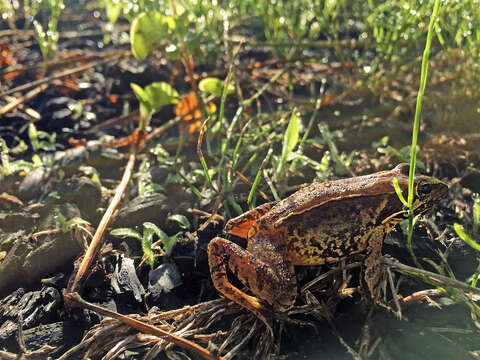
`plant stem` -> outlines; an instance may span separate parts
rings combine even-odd
[[[414,178],[416,162],[416,151],[418,135],[420,124],[420,119],[423,97],[425,89],[428,71],[428,62],[433,34],[434,27],[436,23],[440,0],[435,0],[433,11],[430,20],[425,48],[423,55],[422,62],[420,84],[417,98],[411,145],[410,166],[409,175],[408,198],[409,215],[408,222],[408,234],[407,247],[416,266],[420,267],[412,248],[413,222],[414,216],[413,212],[414,182]]]

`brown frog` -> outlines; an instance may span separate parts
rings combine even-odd
[[[393,179],[397,178],[401,190],[407,193],[409,164],[400,164],[392,170],[330,182],[315,183],[303,188],[281,201],[264,204],[228,222],[225,227],[226,233],[246,238],[249,242],[246,250],[234,243],[221,237],[213,238],[208,247],[209,266],[214,285],[221,294],[259,315],[266,311],[284,312],[293,306],[297,293],[297,284],[294,267],[300,265],[315,265],[337,262],[357,253],[366,252],[364,278],[371,297],[375,299],[377,286],[380,279],[380,261],[383,238],[402,220],[409,216],[393,187]],[[446,184],[435,178],[415,174],[414,183],[414,203],[415,215],[425,212],[447,193],[448,188]],[[227,277],[227,267],[255,295],[250,296],[231,284]]]

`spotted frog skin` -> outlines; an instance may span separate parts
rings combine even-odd
[[[358,253],[366,252],[364,279],[371,297],[375,299],[380,277],[380,261],[383,238],[402,220],[408,216],[393,187],[393,179],[397,178],[401,191],[407,193],[409,164],[401,164],[391,170],[336,181],[312,184],[299,190],[282,201],[264,204],[228,222],[224,232],[248,239],[247,250],[221,237],[213,238],[208,247],[209,266],[213,282],[217,290],[227,298],[258,314],[262,314],[266,311],[285,312],[293,306],[297,293],[297,282],[293,266],[334,263]],[[425,212],[447,193],[448,188],[446,184],[434,178],[415,174],[414,181],[415,196],[414,201],[415,215]],[[227,276],[227,267],[254,295],[249,295],[232,285]]]

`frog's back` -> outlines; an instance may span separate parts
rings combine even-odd
[[[314,183],[299,190],[295,193],[283,200],[277,203],[269,212],[267,221],[276,227],[290,217],[303,214],[314,208],[323,206],[327,203],[348,199],[360,197],[378,196],[384,194],[391,194],[395,192],[392,183],[392,172],[396,169],[388,171],[384,171],[369,175],[321,183]],[[402,190],[408,187],[408,177],[399,170],[397,177],[399,185]]]

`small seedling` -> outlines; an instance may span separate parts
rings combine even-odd
[[[61,212],[57,210],[57,217],[60,223],[62,232],[65,233],[77,229],[83,229],[85,230],[87,226],[91,226],[89,222],[77,216],[74,217],[68,220],[65,217]]]
[[[29,126],[28,133],[31,144],[35,152],[40,150],[49,151],[55,150],[56,133],[52,133],[50,134],[44,131],[39,131],[32,122]]]
[[[154,224],[150,222],[143,223],[144,230],[142,234],[130,228],[118,228],[111,231],[110,234],[116,237],[123,238],[133,238],[137,239],[141,241],[142,247],[143,252],[147,259],[147,262],[153,270],[154,264],[154,254],[152,249],[153,237],[155,234],[161,241],[163,246],[164,251],[168,254],[176,240],[176,236],[169,237],[169,236]]]
[[[297,144],[299,137],[299,117],[294,108],[290,120],[284,136],[282,149],[282,153],[277,167],[276,174],[277,177],[282,176],[283,170],[288,157],[293,150]]]
[[[152,116],[168,104],[176,104],[178,101],[178,92],[166,82],[155,82],[143,88],[134,83],[130,84],[136,96],[140,103],[140,122],[138,128],[141,131],[145,131],[149,124]]]
[[[50,16],[48,21],[47,30],[45,30],[44,26],[40,22],[36,20],[31,16],[30,20],[32,20],[34,26],[35,32],[37,39],[43,58],[46,72],[47,62],[51,57],[56,50],[59,38],[59,34],[57,31],[58,20],[62,11],[66,8],[63,0],[47,0],[46,3],[48,8],[50,12]],[[39,1],[43,3],[43,0]]]

